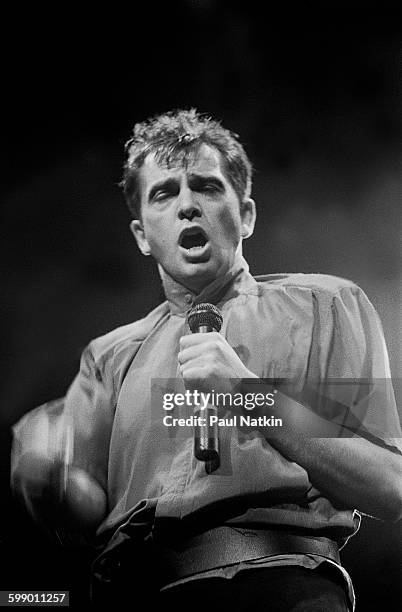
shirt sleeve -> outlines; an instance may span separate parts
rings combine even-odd
[[[107,486],[107,473],[109,446],[115,403],[115,395],[112,375],[109,368],[103,363],[95,363],[90,344],[82,353],[79,372],[70,387],[65,397],[46,403],[26,414],[13,426],[12,471],[11,478],[20,458],[24,453],[33,452],[51,459],[60,459],[65,462],[81,468],[93,476],[105,490]]]
[[[90,344],[84,351],[81,358],[80,370],[68,391],[65,398],[64,413],[67,427],[73,432],[73,464],[83,469],[96,478],[103,488],[107,488],[107,472],[109,453],[109,445],[115,409],[116,398],[113,374],[107,360],[102,359],[96,362]]]
[[[309,376],[318,386],[321,399],[320,406],[321,413],[328,418],[335,419],[343,426],[343,436],[359,435],[402,454],[402,432],[392,382],[387,351],[381,323],[378,314],[364,292],[357,286],[352,284],[341,288],[334,296],[322,295],[314,295],[315,321],[310,355]]]

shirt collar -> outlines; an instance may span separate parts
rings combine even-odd
[[[169,303],[170,310],[174,314],[184,314],[194,305],[199,303],[206,302],[217,304],[225,297],[225,301],[247,291],[248,293],[253,290],[257,291],[257,284],[255,280],[249,272],[249,267],[242,254],[241,247],[236,252],[235,258],[232,266],[226,274],[217,278],[208,285],[198,294],[196,294],[177,282],[158,265],[159,271],[161,277],[165,295]]]

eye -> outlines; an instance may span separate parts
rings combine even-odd
[[[198,191],[202,193],[213,194],[217,193],[220,191],[219,187],[216,183],[212,182],[207,182],[200,185],[197,190]]]
[[[154,194],[153,199],[155,201],[161,201],[170,197],[171,197],[171,193],[169,191],[163,190],[159,190]]]

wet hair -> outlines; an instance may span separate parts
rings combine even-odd
[[[132,215],[138,219],[141,215],[139,180],[139,171],[148,155],[154,153],[157,163],[169,167],[176,165],[186,167],[189,162],[194,159],[202,144],[206,144],[214,148],[221,154],[222,164],[222,170],[234,189],[239,199],[240,204],[250,196],[252,180],[252,165],[243,147],[238,139],[238,135],[226,129],[217,121],[203,114],[193,108],[189,110],[174,110],[156,116],[135,125],[132,136],[125,144],[126,158],[123,177],[120,185],[123,189],[128,207]]]

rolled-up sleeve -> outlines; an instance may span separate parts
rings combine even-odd
[[[310,358],[310,378],[319,381],[321,396],[326,399],[320,404],[325,416],[341,420],[344,428],[344,435],[359,435],[402,454],[402,437],[400,419],[396,405],[387,351],[381,322],[375,309],[363,291],[357,285],[349,284],[330,296],[315,295],[316,320]]]
[[[11,482],[17,468],[19,459],[26,453],[34,453],[50,459],[58,459],[79,467],[93,476],[103,488],[107,488],[107,473],[110,439],[115,403],[115,395],[112,376],[103,361],[96,364],[90,344],[83,352],[81,357],[80,370],[69,388],[65,397],[44,404],[24,415],[13,427],[13,440],[11,470]]]
[[[66,394],[63,414],[67,425],[73,432],[73,464],[83,469],[96,478],[104,489],[107,485],[107,472],[109,452],[109,445],[116,401],[112,373],[105,360],[95,361],[90,344],[82,353],[80,370]]]

